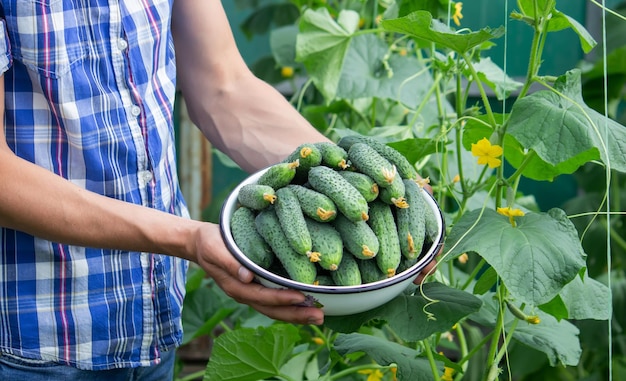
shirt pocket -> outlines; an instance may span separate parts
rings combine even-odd
[[[7,27],[9,31],[14,59],[20,61],[28,68],[35,71],[44,76],[52,78],[59,78],[68,72],[87,55],[88,49],[84,10],[78,5],[80,0],[14,0],[10,2],[12,9],[11,16],[7,18]]]

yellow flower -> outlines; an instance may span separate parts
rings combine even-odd
[[[286,66],[281,68],[281,76],[285,78],[291,78],[294,74],[294,68],[290,66]]]
[[[498,213],[508,217],[511,224],[511,225],[515,227],[516,225],[514,218],[515,217],[523,216],[526,214],[521,210],[516,208],[506,207],[500,207],[496,209]]]
[[[315,344],[319,345],[323,345],[324,344],[324,340],[322,338],[318,337],[313,337],[312,340]]]
[[[357,372],[359,373],[368,375],[367,380],[368,381],[381,381],[384,375],[383,374],[379,369],[364,369],[366,370],[361,370]]]
[[[463,253],[458,257],[458,261],[462,264],[466,264],[469,258],[469,257],[467,253]]]
[[[449,367],[444,367],[444,373],[441,378],[442,381],[453,381],[454,369]]]
[[[397,367],[391,367],[390,370],[392,375],[392,379],[393,381],[397,381]]]
[[[456,174],[452,180],[452,183],[456,183],[460,181],[460,176],[458,173],[457,176]]]
[[[492,145],[490,141],[486,137],[476,143],[472,143],[471,147],[471,151],[474,156],[478,157],[478,164],[482,165],[487,164],[491,168],[495,168],[501,166],[501,160],[497,158],[503,154],[503,150],[501,146],[497,145]]]
[[[535,325],[540,323],[541,321],[540,317],[536,315],[530,315],[525,318],[525,321],[531,324],[533,324]]]
[[[359,29],[363,28],[363,27],[365,24],[365,19],[361,17],[359,20],[358,27]]]
[[[400,56],[406,56],[407,54],[407,49],[405,48],[401,48],[398,52]]]
[[[453,5],[455,6],[455,11],[452,17],[454,22],[457,26],[460,26],[460,19],[464,18],[463,17],[462,13],[462,9],[463,3],[461,2],[457,2]]]

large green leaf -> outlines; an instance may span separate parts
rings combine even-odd
[[[523,322],[519,322],[513,334],[515,339],[537,350],[544,352],[547,356],[551,366],[563,365],[570,366],[577,366],[582,352],[578,336],[579,332],[578,328],[566,320],[558,321],[550,315],[539,312],[538,315],[542,321],[539,324],[533,325]]]
[[[298,31],[298,27],[295,25],[291,25],[282,27],[271,30],[270,35],[270,45],[274,59],[279,66],[296,66],[295,58],[296,54],[296,43]]]
[[[574,70],[559,78],[554,88],[565,96],[549,91],[540,91],[518,100],[512,108],[507,133],[512,136],[525,148],[534,150],[542,160],[553,166],[566,162],[581,165],[586,162],[601,158],[606,165],[610,162],[612,168],[621,172],[626,172],[626,128],[618,123],[605,117],[587,106],[581,96],[580,81],[580,71]]]
[[[445,24],[433,18],[429,12],[425,11],[416,11],[406,16],[395,19],[381,21],[381,27],[388,31],[392,32],[403,33],[418,38],[433,42],[439,45],[463,54],[476,47],[492,39],[501,37],[504,33],[504,28],[500,27],[496,29],[492,29],[487,27],[475,32],[463,33],[464,34],[456,33]]]
[[[611,315],[612,310],[611,299],[611,294],[609,288],[600,282],[588,276],[586,271],[583,278],[576,277],[564,287],[560,294],[560,296],[567,308],[568,312],[568,318],[575,319],[588,319],[607,320]]]
[[[390,99],[399,101],[411,108],[415,108],[426,95],[433,82],[430,73],[418,59],[414,57],[402,56],[395,54],[388,57],[388,45],[378,37],[372,34],[354,36],[345,58],[345,63],[337,91],[337,98],[353,99],[373,97]]]
[[[478,209],[467,213],[453,226],[445,244],[453,255],[459,255],[466,252],[474,251],[484,258],[496,271],[513,296],[517,299],[533,306],[538,306],[551,300],[560,292],[562,288],[574,278],[585,264],[585,256],[574,227],[562,210],[553,209],[546,213],[528,213],[522,217],[516,217],[517,226],[513,227],[507,218],[490,209],[483,210]]]
[[[300,28],[296,43],[296,61],[303,63],[316,86],[328,101],[334,100],[344,62],[345,55],[348,50],[353,34],[358,28],[359,16],[357,12],[350,10],[344,10],[340,12],[336,22],[331,16],[326,8],[321,8],[317,10],[307,9],[301,17]]]
[[[222,334],[215,341],[210,360],[207,365],[204,380],[237,381],[255,381],[278,375],[281,367],[285,364],[290,357],[295,344],[300,338],[298,329],[294,325],[284,324],[279,324],[266,328],[259,328],[255,329],[241,328]]]
[[[478,310],[481,305],[481,300],[467,292],[452,288],[439,283],[434,282],[424,284],[422,290],[424,295],[437,302],[432,304],[416,290],[415,295],[402,294],[391,301],[375,309],[346,317],[325,317],[325,325],[336,331],[346,333],[355,332],[364,324],[373,320],[382,320],[387,321],[389,325],[399,336],[408,341],[417,341],[428,337],[433,333],[446,331],[463,317]]]
[[[343,356],[352,353],[362,351],[366,353],[377,363],[384,366],[395,364],[397,365],[397,380],[425,381],[429,381],[434,379],[428,360],[423,357],[417,357],[418,353],[414,349],[395,343],[383,338],[357,333],[350,334],[342,334],[337,337],[334,343],[335,349]],[[443,373],[443,364],[438,362],[437,366],[440,372]]]
[[[214,288],[204,286],[188,291],[184,301],[182,319],[184,330],[183,344],[187,343],[193,339],[200,336],[210,334],[214,328],[237,308],[237,304],[231,300],[224,301],[222,296],[217,293]]]
[[[566,320],[558,321],[552,316],[537,310],[532,310],[527,307],[522,311],[526,314],[532,314],[538,316],[540,320],[539,324],[531,324],[524,321],[518,321],[512,336],[522,343],[546,354],[551,365],[555,366],[559,364],[570,365],[578,364],[581,352],[580,344],[578,336],[580,330]],[[494,327],[499,313],[494,293],[489,293],[482,296],[484,303],[480,311],[470,316],[469,319],[488,327]],[[504,326],[506,331],[510,333],[512,328],[512,324],[516,319],[509,310],[505,309],[504,314]]]
[[[498,100],[506,99],[510,94],[524,85],[510,77],[496,64],[488,57],[484,57],[480,59],[481,60],[473,65],[481,81],[489,86],[495,93]]]

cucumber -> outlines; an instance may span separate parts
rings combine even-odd
[[[303,213],[306,216],[320,222],[329,222],[335,219],[337,212],[336,204],[327,196],[314,190],[298,184],[291,184],[286,187],[291,189],[298,199]]]
[[[342,239],[345,249],[357,258],[366,260],[373,258],[378,254],[379,248],[379,241],[371,227],[364,221],[359,221],[355,222],[350,220],[342,214],[339,214],[332,224],[339,233]]]
[[[403,181],[405,185],[405,195],[408,208],[398,209],[396,213],[396,220],[401,251],[405,258],[412,259],[418,256],[421,252],[424,243],[426,230],[425,218],[427,206],[422,196],[423,188],[419,187],[414,180],[405,179]]]
[[[393,181],[389,187],[385,188],[381,188],[380,193],[380,200],[388,204],[393,205],[399,208],[407,208],[408,206],[405,196],[405,185],[400,175],[396,173],[395,177]]]
[[[319,148],[313,143],[305,143],[297,147],[283,162],[284,163],[293,162],[297,160],[299,163],[294,178],[292,182],[302,183],[306,181],[308,173],[311,167],[320,165],[322,161],[322,154]]]
[[[326,274],[318,274],[314,283],[316,285],[334,286],[335,284],[330,275]]]
[[[367,223],[369,224],[379,241],[379,251],[376,257],[377,264],[381,271],[389,277],[395,275],[402,257],[397,229],[391,206],[379,200],[370,203],[370,218]]]
[[[421,195],[423,199],[425,207],[425,222],[426,236],[431,242],[435,242],[438,236],[439,231],[438,222],[438,218],[436,217],[435,212],[427,203],[426,198],[431,197],[425,193],[427,192],[422,192]]]
[[[379,187],[384,188],[391,186],[397,172],[395,166],[391,164],[388,160],[381,156],[378,152],[368,145],[364,143],[354,143],[348,151],[348,156],[351,163],[356,169],[356,170],[369,176],[377,183]]]
[[[245,207],[240,207],[232,213],[230,224],[232,235],[235,242],[241,251],[251,260],[256,264],[266,269],[270,267],[274,260],[274,255],[270,246],[264,240],[256,229],[255,222],[255,214],[252,209]]]
[[[271,187],[266,185],[254,184],[246,184],[241,187],[238,193],[238,200],[241,205],[256,210],[261,210],[273,204],[276,199],[275,190]]]
[[[343,177],[361,193],[368,203],[376,199],[379,195],[379,188],[377,183],[370,177],[363,173],[352,171],[339,171],[338,173]]]
[[[337,270],[338,266],[342,259],[343,253],[343,243],[340,234],[336,231],[334,227],[329,224],[319,222],[312,219],[306,218],[306,224],[312,240],[312,250],[319,255],[319,259],[318,264],[323,268],[327,270],[333,271]]]
[[[356,260],[361,274],[362,283],[370,283],[388,278],[377,266],[376,261],[372,260]]]
[[[269,186],[275,190],[283,187],[289,184],[294,178],[296,173],[296,169],[299,165],[299,160],[294,160],[296,161],[275,164],[269,167],[259,178],[256,184]]]
[[[277,215],[273,208],[268,208],[259,212],[255,219],[255,224],[256,228],[259,233],[272,249],[278,260],[292,280],[307,284],[314,284],[317,274],[317,266],[306,257],[294,251],[289,242],[282,229]]]
[[[362,280],[360,271],[358,266],[357,261],[353,256],[348,253],[346,253],[342,258],[341,262],[337,270],[332,272],[331,276],[335,284],[341,286],[351,286],[358,285],[362,284]]]
[[[350,135],[342,138],[337,144],[347,150],[348,150],[351,145],[358,142],[367,144],[373,148],[382,156],[396,166],[398,172],[403,179],[418,179],[419,177],[416,169],[408,160],[405,156],[395,149],[371,137],[360,135]]]
[[[340,175],[337,171],[325,166],[317,166],[310,169],[309,174],[309,183],[313,189],[328,196],[335,204],[340,212],[353,221],[366,221],[368,218],[368,203],[358,190]]]
[[[344,169],[348,168],[348,155],[346,150],[334,143],[328,142],[319,142],[315,144],[321,152],[322,156],[322,164],[334,169]]]
[[[312,251],[312,242],[300,204],[298,199],[292,190],[288,187],[283,187],[276,191],[277,199],[274,206],[275,211],[283,231],[289,243],[294,250],[301,255],[310,256]],[[311,261],[315,261],[316,257],[311,257]]]

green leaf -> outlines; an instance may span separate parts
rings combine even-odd
[[[584,278],[576,277],[564,287],[560,294],[561,298],[566,306],[569,313],[568,319],[585,319],[608,320],[612,313],[611,296],[610,290],[607,286],[592,278],[585,271]]]
[[[350,65],[344,65],[337,91],[337,98],[353,99],[373,97],[396,100],[411,108],[416,108],[426,95],[433,82],[430,72],[426,70],[424,64],[414,57],[402,56],[394,54],[387,58],[389,46],[376,35],[370,34],[354,36],[344,60]]]
[[[497,280],[497,274],[493,267],[488,267],[476,282],[473,289],[473,293],[477,295],[481,295],[487,292],[493,288],[496,284]]]
[[[183,344],[190,342],[193,339],[200,336],[210,334],[215,327],[235,310],[237,305],[234,301],[222,303],[220,295],[216,293],[214,289],[209,287],[200,287],[192,291],[188,292],[184,300],[182,319],[184,330]]]
[[[410,163],[415,164],[416,162],[429,155],[437,152],[437,147],[438,143],[434,139],[418,138],[411,138],[389,143],[387,144],[405,156]]]
[[[547,213],[528,213],[522,217],[515,217],[516,227],[512,226],[508,218],[490,209],[482,210],[478,209],[466,213],[452,228],[444,246],[451,248],[450,254],[459,255],[465,252],[474,251],[484,258],[496,271],[510,292],[516,299],[537,307],[551,300],[560,292],[562,288],[574,278],[585,264],[585,257],[577,235],[577,231],[562,210],[553,209]]]
[[[463,54],[489,40],[501,37],[504,33],[504,28],[500,27],[496,29],[484,28],[476,32],[471,32],[462,34],[458,34],[441,22],[433,18],[429,12],[423,11],[416,11],[406,16],[395,19],[381,21],[381,27],[386,30],[392,32],[403,33],[418,38],[433,42],[439,45]]]
[[[522,311],[526,314],[537,315],[540,319],[540,324],[531,324],[524,321],[518,320],[513,335],[514,339],[534,349],[546,354],[552,367],[559,364],[570,365],[577,365],[581,354],[580,342],[578,338],[579,330],[572,324],[566,320],[557,321],[554,317],[540,311],[532,310],[527,307]],[[479,312],[470,316],[471,320],[488,327],[494,327],[499,312],[494,292],[482,296],[484,304]],[[506,331],[511,332],[512,323],[518,319],[505,307],[504,326]]]
[[[268,32],[273,24],[280,26],[286,25],[294,23],[299,16],[299,9],[294,5],[288,2],[283,4],[272,4],[260,6],[245,19],[240,26],[246,37],[250,39],[255,35],[262,35]]]
[[[548,314],[552,315],[554,317],[559,321],[568,318],[568,312],[567,307],[563,301],[560,295],[558,295],[549,302],[539,306],[539,309],[543,311]]]
[[[418,353],[413,349],[390,341],[386,339],[358,333],[340,334],[336,339],[334,343],[335,349],[343,356],[348,354],[362,351],[366,353],[378,364],[384,366],[395,364],[397,365],[397,376],[398,380],[429,381],[433,379],[432,370],[427,359],[422,357],[417,357]],[[437,361],[437,368],[442,374],[443,370],[443,363]]]
[[[298,31],[298,27],[295,25],[290,25],[288,26],[280,27],[272,30],[270,36],[270,45],[273,56],[277,64],[282,67],[289,66],[295,67],[297,65],[295,60],[296,52],[296,43]]]
[[[550,315],[539,312],[538,315],[542,321],[538,324],[534,325],[523,322],[519,322],[517,327],[513,333],[513,337],[517,340],[529,346],[546,354],[549,360],[551,366],[563,365],[570,366],[577,366],[582,352],[578,336],[579,332],[578,328],[566,320],[558,321]]]
[[[327,100],[330,101],[334,99],[342,70],[345,56],[348,50],[353,34],[358,28],[359,16],[357,12],[349,10],[340,11],[337,21],[333,19],[326,8],[315,10],[308,9],[303,13],[300,23],[300,31],[296,43],[296,61],[303,63],[314,83]]]
[[[433,333],[446,331],[462,318],[479,309],[481,304],[481,300],[467,292],[449,287],[439,283],[424,283],[422,291],[429,299],[436,301],[432,304],[417,291],[412,295],[402,294],[391,301],[375,309],[346,317],[325,317],[325,325],[336,331],[346,333],[357,331],[361,326],[372,320],[384,320],[399,336],[408,341],[418,341],[428,337]]]
[[[582,24],[573,18],[561,12],[555,10],[553,13],[548,25],[548,31],[556,31],[568,28],[570,28],[578,35],[581,47],[585,53],[589,53],[597,44],[595,40]]]
[[[521,82],[516,81],[508,76],[499,66],[492,61],[490,57],[482,57],[480,61],[474,64],[475,69],[478,73],[479,79],[494,91],[498,100],[502,100],[508,98],[509,95],[523,86]]]
[[[541,160],[555,167],[566,162],[570,167],[601,158],[606,165],[610,162],[612,168],[621,172],[626,172],[626,128],[618,123],[605,117],[587,106],[582,99],[580,87],[580,71],[574,70],[561,77],[555,85],[555,90],[560,92],[563,96],[551,91],[540,91],[518,100],[512,107],[507,134],[513,137],[525,148],[534,150]]]
[[[295,344],[300,338],[298,329],[294,325],[284,324],[279,324],[266,328],[259,328],[255,329],[241,328],[222,334],[215,340],[210,359],[207,365],[204,380],[237,381],[255,381],[278,375],[281,367],[285,364],[290,357]]]

